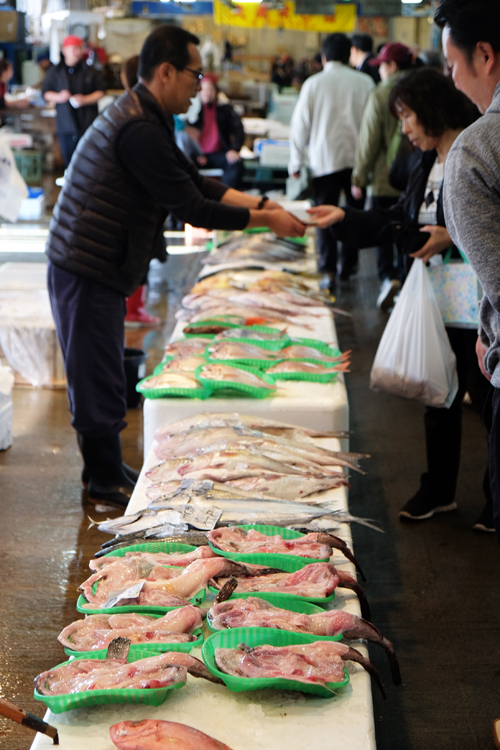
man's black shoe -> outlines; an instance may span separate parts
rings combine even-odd
[[[491,505],[487,504],[478,518],[473,527],[474,530],[484,532],[494,533],[495,529],[493,517],[493,511]]]
[[[399,512],[399,516],[402,521],[414,521],[425,520],[432,517],[435,513],[451,511],[457,509],[457,504],[453,501],[449,503],[440,503],[423,488],[419,488],[415,496],[406,503]]]

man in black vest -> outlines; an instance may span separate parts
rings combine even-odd
[[[72,420],[85,464],[82,479],[89,484],[89,500],[126,507],[138,475],[122,463],[120,432],[126,425],[126,384],[123,361],[125,300],[143,280],[152,257],[166,257],[163,225],[170,211],[180,220],[200,227],[235,230],[266,225],[280,236],[302,236],[305,228],[299,221],[270,201],[247,195],[202,177],[175,145],[173,114],[185,113],[200,87],[201,71],[197,37],[178,27],[161,25],[146,39],[140,55],[138,85],[124,94],[93,123],[78,144],[52,217],[46,252],[48,256],[48,283],[53,313],[65,363]]]

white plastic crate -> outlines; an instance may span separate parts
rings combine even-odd
[[[0,450],[6,450],[12,445],[13,439],[13,434],[12,430],[13,422],[13,406],[12,401],[6,403],[3,407],[0,407]]]
[[[43,190],[29,188],[30,194],[28,198],[23,199],[21,205],[18,217],[18,221],[28,221],[39,220],[42,215],[44,196]]]

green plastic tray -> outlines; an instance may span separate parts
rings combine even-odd
[[[304,567],[309,564],[329,561],[329,557],[326,558],[316,559],[293,555],[260,552],[254,553],[235,553],[223,551],[214,546],[209,542],[211,549],[217,554],[236,561],[245,562],[277,568],[287,572],[294,572]],[[254,529],[268,536],[280,535],[285,539],[296,539],[304,536],[304,534],[290,529],[274,526],[255,524],[247,524],[234,527],[246,530]]]
[[[268,373],[268,376],[273,378],[276,381],[282,380],[291,381],[291,380],[298,381],[322,383],[323,384],[334,382],[337,378],[338,372],[321,374],[320,372],[316,373],[292,372],[285,372],[281,373]],[[304,359],[300,360],[292,359],[286,361],[297,362],[313,362],[313,359]]]
[[[48,708],[54,713],[60,713],[79,708],[101,705],[114,704],[142,704],[154,706],[160,706],[172,691],[183,687],[185,683],[181,682],[169,687],[145,689],[115,689],[89,690],[77,693],[51,696],[42,695],[35,688],[34,698],[45,703]],[[128,658],[129,662],[156,655],[149,650],[143,657]],[[98,659],[97,652],[91,652],[90,656],[77,655],[76,659],[85,658]],[[55,669],[69,663],[74,659],[71,659],[58,665]]]
[[[285,609],[290,611],[308,615],[323,613],[326,611],[323,608],[308,602],[296,601],[291,596],[278,602],[272,601],[272,594],[267,596],[267,601],[282,609]],[[208,628],[212,634],[223,631],[212,626],[212,621],[209,610],[206,620]],[[338,640],[343,636],[336,636],[331,638],[333,640]],[[325,638],[323,635],[321,638]]]
[[[205,365],[201,365],[195,372],[195,377],[202,383],[205,388],[211,392],[221,390],[225,392],[243,394],[256,398],[264,398],[275,393],[275,388],[272,390],[262,387],[257,387],[249,385],[245,383],[231,383],[228,381],[222,381],[210,380],[200,376],[201,370]],[[254,374],[269,384],[275,386],[274,379],[266,375],[261,371],[255,368],[244,365],[239,365],[234,369],[242,369]],[[236,365],[233,360],[230,366]],[[223,364],[219,360],[217,364]]]
[[[274,365],[284,361],[283,359],[266,359],[263,349],[263,357],[258,359],[245,358],[221,359],[213,358],[207,348],[205,355],[205,359],[207,363],[211,364],[230,365],[228,366],[239,367],[252,368],[260,371],[260,375],[261,377],[263,372]]]
[[[163,372],[164,365],[165,365],[172,361],[172,360],[176,358],[173,356],[169,356],[165,358],[154,368],[152,375],[154,376],[162,374]],[[189,356],[196,357],[200,357],[200,362],[203,358],[203,355],[191,355]]]
[[[157,614],[162,615],[179,607],[163,607],[155,605],[130,605],[116,606],[112,608],[97,608],[93,609],[83,607],[87,602],[84,596],[80,595],[77,601],[76,610],[84,614],[110,614],[129,613],[134,612],[140,614]],[[203,589],[196,596],[189,600],[189,603],[193,605],[200,605],[205,599],[207,590]],[[99,582],[93,585],[97,586]]]
[[[340,356],[342,352],[338,349],[328,345],[320,340],[316,339],[304,338],[291,338],[291,345],[295,345],[306,346],[311,347],[316,349],[322,353],[328,356]],[[290,360],[293,361],[293,358]]]
[[[230,336],[218,340],[221,341],[229,341],[239,343],[248,343],[269,351],[278,351],[291,344],[291,340],[288,334],[285,335],[275,340],[261,341],[263,340],[248,338],[233,338]],[[278,329],[268,327],[259,325],[253,326],[240,326],[239,329],[244,329],[250,332],[255,331],[271,334],[276,333]]]
[[[203,400],[208,398],[210,394],[201,384],[200,387],[192,388],[180,388],[176,387],[170,388],[144,388],[143,384],[148,381],[156,375],[151,375],[140,381],[136,386],[136,391],[142,394],[146,398],[153,399],[173,397],[171,398],[184,397]]]
[[[262,645],[280,646],[286,646],[305,643],[313,643],[318,640],[315,636],[265,628],[236,628],[217,632],[210,636],[205,642],[202,648],[203,661],[211,673],[223,680],[226,685],[231,691],[238,692],[265,689],[284,689],[308,693],[327,698],[333,697],[335,691],[346,686],[349,682],[349,675],[344,667],[344,681],[336,683],[326,683],[327,687],[317,684],[310,684],[282,678],[244,678],[228,675],[220,671],[215,662],[215,648],[237,648],[240,643],[244,643],[251,647]]]
[[[211,319],[209,318],[205,320],[192,323],[186,325],[186,328],[194,328],[203,327],[210,324],[217,324],[224,327],[229,328],[237,328],[242,327],[242,323],[233,323],[225,320],[223,315],[222,317]],[[198,337],[211,339],[214,338],[215,334],[206,334],[186,333],[184,328],[183,333],[186,338]],[[242,318],[245,316],[241,316]]]
[[[136,660],[144,658],[153,653],[161,653],[169,651],[189,652],[193,647],[199,647],[203,644],[204,638],[203,632],[201,628],[197,628],[193,633],[196,637],[195,641],[180,643],[161,643],[157,642],[136,644],[131,645],[129,651],[130,656]],[[100,649],[89,651],[76,651],[66,647],[63,649],[67,655],[82,658],[99,658],[106,658],[107,648]],[[152,615],[158,619],[162,615]]]

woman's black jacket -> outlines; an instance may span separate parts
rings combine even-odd
[[[346,214],[344,220],[331,228],[336,239],[358,248],[387,245],[395,242],[400,253],[407,254],[415,252],[423,246],[428,239],[428,235],[418,231],[421,226],[418,220],[419,212],[424,199],[428,177],[438,154],[434,151],[425,151],[411,173],[407,187],[398,200],[392,207],[384,209],[377,208],[366,211],[345,207]],[[441,188],[437,203],[437,224],[444,227],[445,223]]]

